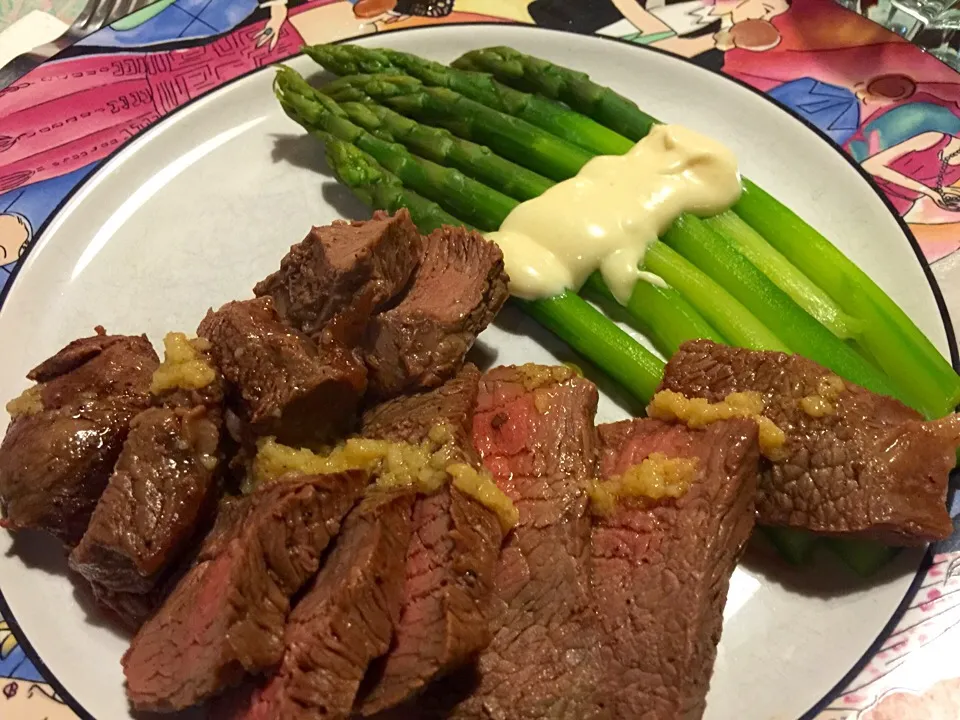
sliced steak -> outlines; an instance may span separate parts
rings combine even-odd
[[[371,661],[388,651],[399,616],[404,582],[403,566],[411,531],[411,513],[416,493],[409,491],[372,491],[348,516],[331,554],[310,590],[291,613],[285,632],[286,649],[280,668],[262,691],[255,693],[248,709],[233,716],[264,720],[312,720],[350,717],[358,689]]]
[[[358,222],[338,221],[327,227],[314,227],[304,240],[293,246],[281,262],[280,269],[256,285],[253,292],[259,297],[271,295],[279,315],[300,331],[309,335],[318,335],[334,316],[355,305],[358,298],[369,294],[374,310],[380,310],[404,289],[420,259],[421,238],[406,209],[402,209],[392,216],[378,210],[370,221]]]
[[[80,543],[70,555],[71,567],[92,582],[112,592],[147,593],[153,590],[163,573],[178,561],[212,508],[216,486],[215,471],[218,463],[219,421],[205,406],[186,409],[159,407],[146,410],[135,418],[114,472]]]
[[[160,606],[186,572],[192,565],[192,561],[195,556],[195,549],[190,549],[177,564],[173,565],[157,579],[153,587],[147,592],[114,591],[96,583],[90,583],[92,595],[97,604],[118,620],[125,628],[135,633]]]
[[[31,528],[49,531],[71,547],[80,540],[119,454],[133,417],[151,404],[149,390],[152,374],[158,365],[158,357],[145,336],[108,336],[98,327],[98,335],[73,342],[29,373],[28,377],[40,383],[8,406],[13,419],[0,448],[0,505],[4,514],[3,526],[12,530]]]
[[[501,250],[479,233],[458,227],[444,227],[424,238],[423,259],[407,292],[396,306],[375,316],[368,331],[368,348],[366,359],[370,374],[370,390],[379,397],[390,397],[407,391],[435,387],[455,375],[477,336],[494,318],[508,297],[507,281]]]
[[[367,476],[359,471],[334,475],[287,477],[262,487],[238,503],[228,504],[196,562],[156,614],[141,627],[123,659],[128,695],[137,710],[170,711],[186,708],[214,695],[241,680],[245,673],[257,673],[280,662],[283,654],[283,632],[291,598],[318,569],[322,552],[339,530],[340,523],[366,487]]]
[[[606,478],[620,476],[655,452],[670,458],[696,458],[696,474],[685,493],[676,499],[620,498],[610,514],[595,518],[591,543],[591,587],[602,632],[601,653],[604,668],[598,688],[598,703],[612,718],[662,720],[701,718],[722,627],[722,617],[730,576],[754,525],[759,453],[756,423],[742,419],[722,421],[699,431],[646,419],[599,426],[601,475]]]
[[[366,716],[391,708],[421,693],[431,681],[463,666],[488,644],[491,638],[487,618],[492,597],[493,575],[503,534],[496,514],[448,483],[435,493],[418,499],[413,512],[413,537],[407,549],[403,606],[393,645],[388,654],[372,668],[359,708]],[[473,413],[478,391],[479,371],[469,363],[451,380],[436,390],[387,402],[366,415],[363,432],[370,437],[415,443],[423,441],[436,425],[445,425],[453,431],[448,456],[462,462],[477,462],[470,438]]]
[[[163,601],[163,591],[157,591],[146,593],[114,592],[98,585],[90,584],[93,597],[100,608],[106,610],[128,630],[136,632],[142,625],[155,611]]]
[[[209,357],[179,334],[182,348],[177,348],[177,334],[171,334],[166,358],[152,385],[155,406],[134,418],[118,462],[80,543],[70,555],[70,566],[92,584],[95,598],[134,629],[160,604],[180,573],[185,554],[208,529],[218,492],[222,418],[223,384]],[[205,367],[210,379],[197,375],[183,376],[167,386],[157,376],[191,366],[195,374]],[[195,353],[192,367],[183,355],[184,350]]]
[[[365,369],[352,352],[333,342],[320,347],[310,339],[285,325],[273,306],[272,298],[266,298],[228,303],[215,312],[210,311],[198,327],[198,334],[212,343],[212,354],[225,378],[235,389],[241,400],[240,416],[249,423],[254,433],[276,435],[281,442],[294,445],[317,440],[328,440],[351,424],[360,397],[365,389]]]
[[[596,437],[593,420],[599,398],[595,386],[563,367],[524,366],[496,368],[482,378],[474,426],[474,442],[500,488],[512,498],[521,517],[501,554],[495,576],[495,596],[491,616],[494,639],[480,657],[477,668],[460,687],[440,687],[430,693],[429,704],[445,706],[441,716],[493,720],[548,718],[594,718],[604,716],[595,709],[593,689],[599,680],[600,668],[590,602],[588,575],[590,521],[587,512],[586,482],[595,475]]]
[[[785,460],[764,464],[757,501],[758,523],[804,528],[818,533],[872,537],[893,544],[918,544],[948,537],[953,528],[946,506],[948,476],[956,461],[955,451],[960,441],[960,421],[955,417],[924,423],[920,415],[893,398],[878,395],[848,382],[841,383],[830,371],[805,358],[773,352],[755,352],[718,345],[705,340],[685,343],[668,363],[661,388],[716,402],[733,392],[757,391],[767,399],[764,414],[786,433]]]
[[[444,424],[452,432],[452,442],[467,461],[475,460],[476,456],[471,437],[474,412],[479,387],[480,371],[471,363],[466,363],[453,377],[438,388],[430,391],[386,401],[366,411],[362,419],[362,434],[369,438],[416,444],[426,439],[433,428]]]

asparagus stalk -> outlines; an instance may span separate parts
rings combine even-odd
[[[895,397],[900,394],[887,377],[803,310],[722,237],[713,232],[699,219],[691,215],[680,217],[664,236],[663,241],[717,281],[768,327],[776,327],[778,334],[792,350],[830,369],[839,375],[874,392]]]
[[[733,210],[803,274],[816,283],[842,311],[860,322],[858,342],[901,389],[900,396],[913,398],[910,404],[941,416],[951,411],[960,401],[960,376],[902,310],[859,268],[825,238],[790,210],[745,177],[744,194]],[[586,74],[526,55],[510,48],[499,47],[469,52],[452,64],[458,68],[488,72],[505,84],[562,102],[632,140],[642,139],[659,120],[640,110],[635,103],[610,89],[593,82]],[[767,276],[777,277],[776,267],[754,254],[753,259]]]
[[[651,400],[662,378],[664,363],[610,320],[601,312],[574,293],[568,291],[562,295],[535,301],[516,301],[533,318],[599,367],[645,405]]]
[[[304,48],[305,53],[326,69],[342,76],[361,74],[408,74],[431,86],[446,87],[488,107],[517,117],[597,154],[624,154],[633,146],[632,141],[594,121],[555,102],[513,89],[494,80],[489,74],[456,69],[414,55],[393,50],[367,48],[351,45],[317,45]],[[717,217],[711,227],[732,237],[750,259],[772,269],[771,278],[807,311],[839,337],[851,338],[858,327],[857,321],[841,311],[828,295],[795,269],[734,213],[728,212]],[[436,145],[438,129],[432,128],[434,136],[410,148],[425,158],[444,163],[430,151]],[[370,113],[363,115],[358,104],[348,112],[353,120],[373,132]],[[495,183],[499,178],[477,177],[481,181]],[[446,163],[467,171],[453,162]],[[394,113],[394,119],[404,117]],[[530,195],[517,199],[529,199]]]
[[[595,272],[589,278],[582,289],[603,306],[609,316],[618,310],[625,311],[633,325],[651,339],[656,349],[667,357],[672,356],[683,342],[696,338],[708,339],[722,344],[726,340],[706,320],[675,288],[659,286],[647,281],[636,282],[625,309],[620,305],[602,279],[599,273]]]
[[[882,545],[876,541],[865,539],[849,538],[843,539],[831,538],[827,540],[828,546],[850,567],[858,574],[863,577],[870,577],[900,552],[900,548]]]
[[[554,180],[563,180],[575,175],[593,155],[586,150],[558,138],[525,121],[489,108],[446,88],[428,87],[415,78],[399,75],[356,75],[342,78],[324,88],[324,92],[337,101],[357,99],[357,91],[391,107],[406,116],[447,129],[462,138],[486,145],[501,156],[524,165],[529,169]]]
[[[383,167],[396,175],[405,186],[436,201],[448,211],[466,219],[469,223],[487,231],[497,229],[504,218],[516,206],[517,201],[467,177],[458,171],[415,157],[401,145],[381,140],[350,121],[336,103],[317,91],[291,68],[280,67],[275,78],[275,91],[282,106],[289,116],[309,130],[319,130],[351,143],[369,154]]]
[[[660,277],[672,287],[678,290],[700,314],[728,340],[736,346],[754,349],[776,350],[790,353],[790,348],[766,325],[755,317],[743,304],[702,271],[663,242],[656,242],[648,246],[644,261],[646,269]]]
[[[590,361],[617,381],[637,399],[645,404],[650,400],[662,376],[664,363],[602,314],[573,292],[544,300],[519,302],[520,306],[536,320],[567,342]],[[424,234],[445,225],[466,225],[462,221],[450,215],[436,204],[404,188],[399,178],[378,165],[372,156],[329,134],[318,131],[318,136],[325,142],[327,159],[336,177],[373,208],[394,212],[401,207],[408,207],[413,221]]]
[[[377,165],[372,157],[352,145],[329,134],[317,131],[315,135],[324,142],[327,160],[337,179],[352,190],[364,203],[375,209],[383,209],[393,214],[402,208],[407,208],[421,232],[428,233],[445,225],[463,224],[434,203],[405,188],[398,178]]]
[[[340,76],[363,74],[407,74],[421,80],[425,85],[447,88],[488,107],[522,119],[595,154],[624,154],[634,145],[630,140],[587,117],[541,97],[513,89],[494,80],[489,74],[460,70],[410,54],[388,49],[376,49],[344,44],[306,46],[303,51],[324,68]]]
[[[551,180],[498,156],[488,148],[457,137],[446,130],[417,123],[382,105],[343,101],[340,105],[351,121],[384,140],[401,143],[414,153],[433,162],[456,168],[467,175],[521,201],[537,197],[554,184]]]
[[[368,76],[348,76],[327,87],[336,95],[340,87],[358,89],[375,99],[383,99],[406,114],[413,114],[428,122],[440,122],[462,137],[500,123],[506,126],[519,120],[466,99],[454,92],[443,88],[426,88],[415,78],[372,75]],[[702,315],[729,340],[745,347],[788,350],[790,343],[781,342],[768,328],[780,322],[772,318],[765,322],[757,319],[744,307],[745,297],[735,300],[726,293],[719,294],[719,285],[700,273],[698,278],[687,265],[677,269],[678,258],[661,250],[647,261],[657,263],[670,277],[650,268],[683,293]],[[517,147],[514,138],[506,139],[502,135],[490,138],[490,146],[497,152],[511,151],[516,159],[529,157],[526,147]],[[540,129],[524,123],[528,145],[546,147],[557,139]],[[825,358],[836,364],[835,360],[856,354],[836,338],[832,354],[820,352],[814,359]],[[466,110],[458,109],[462,103],[483,108],[487,122],[480,123],[481,114],[463,115]],[[561,173],[571,177],[582,167],[584,151],[574,148],[581,156]],[[803,324],[804,328],[822,330],[822,326],[797,308],[809,322]],[[869,376],[863,370],[848,378],[856,382]],[[837,366],[862,370],[853,360]],[[429,190],[413,185],[414,190],[427,194]],[[725,272],[721,264],[713,266],[715,271]],[[872,387],[881,387],[883,383],[876,379]],[[828,367],[847,376],[827,362]],[[780,303],[778,309],[793,305]],[[825,343],[821,335],[818,348]],[[677,281],[684,282],[683,287],[675,285]],[[445,203],[438,197],[432,197],[438,202]],[[486,230],[494,228],[482,225]]]
[[[417,79],[401,76],[348,76],[330,86],[336,98],[339,87],[348,87],[389,103],[406,114],[411,114],[424,121],[444,125],[460,136],[471,137],[471,133],[481,132],[498,122],[506,124],[517,119],[473,102],[448,89],[423,87]],[[735,334],[731,335],[722,328],[717,314],[718,306],[704,298],[700,304],[694,303],[702,314],[710,313],[710,322],[732,341],[741,343],[735,330],[766,333],[770,349],[784,349],[788,346],[798,344],[774,342],[769,329],[774,323],[769,319],[758,324],[749,322],[749,313],[738,307],[738,314],[726,320],[726,324],[734,323]],[[842,374],[834,365],[843,360],[838,367],[855,369],[854,376],[848,378],[856,383],[865,378],[871,379],[873,387],[887,387],[877,373],[867,374],[867,361],[857,362],[852,358],[857,354],[837,339],[831,352],[819,352],[811,359],[831,361],[824,364]],[[830,344],[820,331],[822,327],[792,302],[779,302],[776,309],[801,310],[791,313],[791,317],[802,318],[800,336],[808,331],[816,333],[815,342],[801,342],[804,347],[811,344],[819,350],[825,350]],[[512,139],[506,140],[502,135],[491,139],[490,145],[498,153],[512,153],[512,158],[520,160],[527,156],[526,148],[517,148]],[[528,141],[532,145],[538,140],[544,146],[558,139],[529,124],[526,128]],[[560,179],[574,175],[586,160],[582,155],[567,166],[562,173],[557,168],[551,178]],[[484,108],[488,122],[481,123],[479,115],[465,116],[457,109],[460,102]],[[763,302],[770,297],[782,299],[775,293],[764,297],[751,299],[755,306],[771,311]],[[742,343],[747,347],[757,347],[760,339],[754,336],[752,344]],[[724,273],[724,265],[714,265],[714,270]],[[743,296],[739,298],[741,304],[746,302]],[[691,215],[690,222],[697,222]],[[737,307],[728,303],[726,307]]]
[[[735,207],[737,213],[759,232],[779,251],[802,271],[813,277],[849,313],[861,319],[864,327],[857,340],[890,376],[908,385],[928,410],[930,417],[940,417],[952,411],[960,401],[960,377],[930,341],[891,298],[862,270],[826,239],[789,209],[745,178],[743,195]]]
[[[730,242],[755,266],[762,269],[765,275],[801,307],[836,336],[842,339],[853,339],[859,336],[863,325],[860,320],[843,311],[828,294],[797,269],[761,235],[734,212],[727,211],[702,220],[710,229]]]
[[[635,142],[646,136],[657,120],[641,111],[635,103],[610,89],[591,81],[587,74],[557,65],[541,59],[521,53],[509,47],[495,47],[469,52],[451,64],[455,68],[489,73],[505,84],[561,102]]]
[[[681,252],[689,261],[698,248],[707,243],[713,251],[693,262],[727,289],[736,301],[732,301],[726,293],[719,293],[716,285],[701,279],[700,286],[709,288],[709,294],[693,304],[730,340],[745,347],[798,351],[852,381],[884,394],[893,394],[891,384],[867,362],[813,319],[737,252],[732,249],[694,216],[682,217],[668,234],[674,248],[686,248]],[[468,220],[486,230],[496,229],[516,202],[500,203],[499,208],[490,209],[497,204],[486,197],[482,186],[460,176],[446,180],[443,168],[431,165],[429,174],[417,171],[415,159],[406,151],[374,138],[375,142],[359,145],[400,176],[403,182],[461,216],[468,213]],[[349,84],[377,97],[381,84],[390,86],[388,103],[436,92],[449,94],[436,96],[426,111],[431,117],[448,114],[458,101],[473,103],[447,89],[423,88],[409,92],[420,82],[409,78],[401,83],[379,76],[351,76]],[[469,207],[454,208],[449,189],[462,184],[471,190]],[[662,251],[649,261],[676,264],[676,258]],[[516,119],[485,107],[489,114],[501,119]],[[297,76],[305,94],[313,90],[303,79]],[[775,326],[784,343],[768,329]],[[406,163],[393,160],[394,155],[402,155]],[[531,125],[530,132],[547,135]],[[370,134],[358,129],[361,139]],[[709,272],[701,263],[710,261]]]

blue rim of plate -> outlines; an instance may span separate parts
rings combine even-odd
[[[377,34],[420,33],[458,27],[514,27],[536,32],[588,37],[633,48],[638,51],[655,53],[689,65],[741,87],[771,103],[817,136],[850,165],[871,188],[894,218],[917,258],[935,300],[944,328],[953,368],[960,373],[960,353],[949,312],[938,283],[916,239],[903,219],[867,172],[850,156],[821,130],[790,108],[737,78],[702,66],[691,60],[651,46],[638,44],[619,38],[543,27],[515,22],[490,22],[475,21],[396,29]],[[823,697],[797,720],[812,720],[830,704],[873,658],[904,615],[932,564],[935,545],[930,545],[923,556],[912,581],[900,603],[876,638],[852,667]],[[81,705],[48,668],[31,644],[17,622],[0,586],[0,613],[26,655],[69,708],[83,720],[97,720]],[[30,253],[39,243],[45,230],[77,192],[111,160],[128,147],[129,140],[100,160],[100,166],[72,188],[38,229],[35,242],[30,243],[0,294],[0,310]],[[148,132],[179,112],[214,93],[258,73],[268,72],[276,65],[298,56],[294,55],[244,73],[184,103],[144,130]],[[344,38],[327,44],[344,44],[369,36],[361,35]],[[208,38],[213,43],[219,35]]]

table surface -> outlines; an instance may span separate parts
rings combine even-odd
[[[59,203],[114,148],[188,100],[254,68],[294,54],[303,42],[322,42],[365,33],[433,23],[506,20],[625,38],[666,49],[767,92],[815,124],[859,161],[887,151],[887,166],[933,189],[937,176],[917,160],[919,150],[960,135],[960,75],[900,38],[826,0],[646,0],[459,0],[431,3],[408,0],[291,0],[282,22],[257,9],[255,0],[160,0],[146,10],[85,40],[84,51],[48,63],[0,94],[0,256],[0,291],[35,234]],[[938,547],[917,605],[909,609],[879,653],[820,716],[820,720],[955,720],[960,714],[960,540],[956,537]],[[886,194],[908,224],[931,263],[953,317],[960,317],[960,212],[943,209],[926,196],[889,184]],[[0,617],[0,716],[3,720],[66,719],[75,717],[31,660],[9,626]],[[31,10],[44,10],[70,23],[85,5],[81,0],[0,0],[0,32]],[[275,44],[257,44],[268,21],[274,29]],[[38,127],[30,142],[19,143],[16,128]],[[960,166],[947,172],[943,184],[960,187]],[[425,18],[426,9],[446,15]]]

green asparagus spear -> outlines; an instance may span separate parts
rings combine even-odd
[[[859,323],[858,342],[900,388],[900,395],[918,398],[913,404],[941,416],[951,411],[960,401],[960,376],[912,321],[868,276],[825,238],[790,210],[745,177],[744,194],[733,210],[804,275],[825,291],[831,300],[847,315]],[[510,48],[499,47],[469,52],[452,64],[458,68],[488,72],[505,84],[561,102],[635,141],[643,138],[658,120],[640,110],[633,102],[610,89],[593,82],[586,74],[526,55]],[[752,259],[767,276],[776,279],[783,266],[754,255]],[[807,304],[782,283],[782,277],[777,283],[803,306]],[[817,303],[817,298],[811,295],[808,302]]]
[[[665,363],[621,329],[598,310],[574,293],[568,291],[562,295],[535,301],[516,301],[533,318],[599,367],[628,391],[633,396],[645,404],[651,399],[662,377]]]
[[[645,268],[660,277],[672,287],[678,290],[700,314],[728,340],[735,346],[756,349],[778,350],[785,353],[791,351],[776,334],[754,316],[747,308],[716,282],[691,263],[662,242],[655,242],[648,247],[645,257]]]
[[[843,311],[831,297],[805,275],[797,271],[790,262],[737,214],[729,210],[715,216],[702,220],[709,228],[729,241],[758,268],[762,268],[764,273],[793,300],[836,336],[842,339],[855,339],[864,326],[860,320]]]
[[[631,140],[636,141],[646,136],[657,120],[641,111],[635,103],[610,89],[591,81],[587,74],[557,65],[519,52],[509,47],[496,47],[468,52],[451,65],[456,68],[490,73],[505,84],[561,102]]]
[[[467,175],[521,201],[537,197],[554,184],[551,180],[498,156],[488,148],[457,137],[446,130],[421,124],[409,119],[382,105],[353,102],[344,102],[339,104],[353,122],[384,140],[401,143],[414,153],[434,162],[456,168]]]
[[[541,97],[513,89],[496,81],[488,74],[460,70],[410,54],[388,49],[367,48],[353,45],[323,45],[305,46],[303,51],[324,68],[340,76],[363,74],[408,74],[420,80],[426,85],[447,88],[488,107],[522,119],[595,154],[623,154],[633,146],[631,141],[587,117]]]
[[[484,230],[496,230],[518,202],[469,179],[448,168],[437,165],[411,154],[403,147],[372,136],[343,117],[344,111],[339,105],[313,88],[293,70],[285,67],[277,72],[276,91],[282,105],[291,117],[309,129],[319,129],[356,144],[397,176],[405,185],[462,217],[467,217],[472,224]],[[655,290],[641,286],[636,292],[637,300],[628,304],[627,310],[640,318],[648,318],[656,338],[668,337],[674,347],[684,340],[699,337],[716,337],[714,333],[696,311],[683,302],[671,304],[658,297],[660,312],[654,312],[641,299],[657,294]],[[671,258],[662,262],[668,269],[675,260]]]
[[[444,127],[460,137],[489,146],[495,152],[551,179],[562,180],[574,176],[593,155],[587,151],[552,135],[522,120],[487,107],[446,88],[429,87],[409,76],[372,75],[346,76],[324,87],[324,92],[337,101],[356,98],[356,90],[391,107],[405,115],[429,124]]]
[[[517,201],[465,176],[458,171],[413,156],[402,145],[381,140],[350,121],[336,103],[317,91],[294,70],[280,66],[275,81],[275,91],[282,106],[291,118],[309,130],[320,130],[352,143],[372,156],[382,166],[394,174],[409,188],[436,201],[447,210],[464,218],[470,223],[484,230],[496,230],[505,216],[516,206]]]
[[[398,178],[377,165],[373,158],[354,146],[331,135],[319,131],[314,134],[324,142],[327,161],[339,181],[352,190],[365,203],[373,208],[395,213],[402,208],[408,209],[414,222],[423,234],[446,225],[465,225],[434,203],[405,188]]]
[[[457,114],[458,103],[477,104],[443,88],[425,88],[415,78],[371,75],[367,76],[347,76],[333,85],[358,88],[374,98],[383,98],[407,114],[424,115],[431,120],[447,120],[450,128],[459,135],[468,135],[474,131],[476,115],[469,117]],[[786,350],[791,344],[779,341],[769,329],[772,320],[754,321],[750,312],[743,309],[744,297],[739,297],[737,302],[718,303],[711,297],[703,297],[698,303],[688,296],[700,312],[730,340],[746,347]],[[856,354],[838,339],[833,338],[835,346],[831,354],[818,353],[813,359],[828,359],[835,365],[857,371],[848,379],[857,382],[866,378],[872,380],[872,388],[883,386],[882,381],[873,377],[846,356]],[[520,122],[514,118],[478,105],[486,111],[489,122],[483,126],[488,127],[496,122]],[[500,137],[494,149],[500,152],[504,148],[513,150],[520,157],[526,157],[528,148],[513,148]],[[823,330],[814,320],[801,311],[800,315],[810,321],[802,324],[806,331]],[[527,130],[536,137],[553,138],[541,130],[529,125]],[[413,189],[428,195],[429,188],[413,185]],[[568,177],[577,173],[573,166],[568,166],[565,171]],[[796,307],[793,302],[780,304],[779,309]],[[817,349],[824,345],[825,339],[819,334]],[[847,364],[836,362],[837,358],[846,358]],[[724,271],[722,265],[714,265],[714,270]],[[709,285],[713,293],[717,291],[716,285]],[[440,197],[433,196],[434,200],[443,203]],[[496,226],[481,225],[489,230]],[[847,377],[843,372],[834,367],[832,368]],[[691,216],[691,224],[698,221]],[[725,317],[720,317],[727,311],[731,312]],[[760,307],[767,297],[761,298]],[[478,209],[474,207],[473,218]],[[675,264],[675,258],[668,256]]]
[[[519,303],[533,318],[555,333],[619,383],[643,404],[649,402],[662,376],[663,362],[576,294],[569,292],[546,300]],[[372,156],[328,134],[318,133],[326,144],[327,159],[336,177],[373,208],[394,212],[401,207],[407,207],[414,222],[424,234],[445,225],[466,225],[434,203],[404,188],[399,179],[378,165]]]
[[[621,307],[597,271],[588,278],[582,290],[602,305],[608,315],[626,312],[632,325],[651,339],[655,348],[666,357],[672,356],[683,342],[697,338],[708,339],[720,343],[725,342],[723,338],[683,296],[680,292],[671,287],[661,287],[651,282],[641,281],[635,284],[626,308]]]
[[[419,82],[410,78],[394,81],[393,76],[349,76],[333,84],[358,88],[371,96],[384,99],[408,114],[419,115],[427,121],[446,120],[449,127],[458,134],[469,136],[476,124],[469,118],[453,114],[457,100],[472,103],[451,91],[439,88],[417,88]],[[838,365],[857,371],[850,379],[856,382],[866,378],[872,380],[872,387],[890,386],[879,378],[879,373],[867,374],[867,362],[856,362],[856,353],[839,340],[835,340],[831,353],[818,352],[814,360],[829,359],[827,366],[832,367],[841,359],[846,359]],[[802,340],[806,332],[815,332],[818,343],[810,340],[817,349],[823,350],[831,344],[818,331],[822,328],[805,313],[800,313],[806,321],[800,323],[799,336]],[[710,321],[732,341],[738,342],[737,338],[728,334],[721,328],[715,315],[719,307],[716,302],[698,306],[702,314],[708,306],[715,317]],[[727,320],[741,330],[750,328],[750,322],[742,320],[750,314],[741,312],[736,316]],[[512,148],[499,141],[493,148],[499,152],[509,148],[517,153],[514,157],[526,157],[526,148]],[[504,114],[485,108],[489,116],[502,121],[517,120]],[[788,342],[768,345],[768,349],[775,348],[783,349],[796,343]],[[567,168],[568,177],[575,174],[574,167],[578,168],[581,159]],[[759,297],[759,307],[770,310],[764,303],[770,296]],[[779,304],[778,309],[797,307],[794,302]],[[540,135],[547,134],[530,125],[528,131]],[[723,265],[714,265],[715,270],[723,271]],[[756,343],[752,344],[742,343],[748,347],[757,347]],[[768,327],[772,324],[769,319],[763,324]],[[772,334],[764,327],[769,339]],[[691,223],[697,222],[691,215]]]
[[[857,340],[890,376],[911,388],[914,394],[922,398],[932,417],[940,417],[950,412],[960,401],[960,377],[930,341],[891,298],[862,270],[826,239],[789,209],[751,182],[744,179],[744,193],[734,209],[791,262],[821,285],[847,312],[862,320],[863,328]]]
[[[810,316],[723,238],[710,230],[703,221],[690,214],[678,219],[663,237],[663,241],[717,281],[768,327],[776,327],[778,334],[793,351],[830,369],[842,377],[880,394],[897,397],[900,393],[886,376]]]
[[[851,568],[862,577],[868,577],[872,575],[899,553],[902,548],[886,546],[874,540],[855,538],[829,538],[826,543]]]

